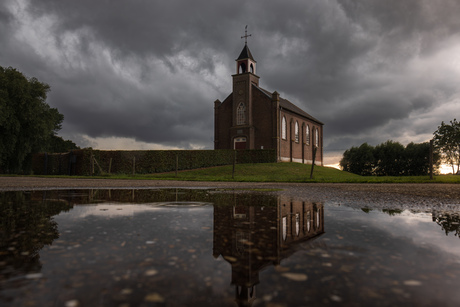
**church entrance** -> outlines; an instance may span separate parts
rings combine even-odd
[[[234,139],[234,149],[238,150],[239,149],[246,149],[246,138],[244,137],[238,137]]]

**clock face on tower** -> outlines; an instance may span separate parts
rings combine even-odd
[[[238,94],[241,95],[244,93],[243,90],[239,90]]]

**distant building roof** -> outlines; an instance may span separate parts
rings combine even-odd
[[[286,99],[280,97],[280,107],[281,107],[290,111],[297,114],[312,120],[318,123],[323,125],[324,123],[315,118],[298,107],[291,102]],[[253,84],[253,88],[254,87],[271,98],[272,97],[272,93]]]

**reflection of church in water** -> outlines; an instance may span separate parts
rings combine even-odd
[[[221,256],[232,265],[232,283],[236,290],[236,301],[239,306],[251,306],[256,297],[255,287],[259,282],[259,272],[272,265],[279,265],[281,261],[295,253],[299,244],[315,238],[324,233],[324,210],[322,204],[298,201],[283,197],[277,198],[277,204],[264,206],[260,203],[256,206],[250,205],[250,202],[238,200],[239,195],[235,195],[234,204],[230,206],[214,206],[214,242],[213,253],[215,258]]]

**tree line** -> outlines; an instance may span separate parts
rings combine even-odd
[[[404,146],[400,143],[389,140],[374,147],[374,146],[364,143],[358,147],[352,147],[344,152],[340,164],[342,170],[357,174],[364,176],[369,176],[373,175],[380,176],[417,176],[430,174],[430,142],[415,144],[414,142]],[[460,123],[455,119],[448,124],[443,122],[433,134],[433,167],[436,170],[442,162],[452,166],[452,174],[460,174]]]
[[[20,72],[11,67],[5,68],[0,66],[0,173],[22,173],[32,153],[45,152],[64,152],[74,149],[79,149],[74,142],[57,137],[57,132],[61,129],[64,116],[55,108],[50,107],[46,102],[47,94],[50,90],[50,85],[40,82],[35,78],[28,78]]]
[[[411,143],[405,146],[398,142],[390,140],[385,142],[374,147],[374,146],[364,143],[358,147],[352,147],[344,152],[343,157],[340,162],[342,170],[357,174],[364,176],[417,176],[429,174],[430,168],[430,162],[429,158],[430,152],[430,146],[429,142],[421,143]],[[433,156],[434,165],[440,165],[439,156],[436,152]]]

